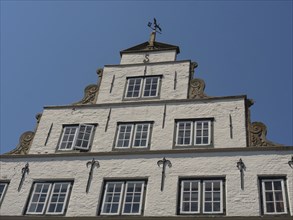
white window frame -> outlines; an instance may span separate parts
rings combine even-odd
[[[200,180],[182,180],[181,183],[181,193],[180,210],[180,214],[199,214],[201,209],[201,184]],[[184,187],[184,183],[192,183],[195,182],[198,184],[198,202],[197,200],[198,204],[198,211],[183,211],[183,203],[184,203],[183,199]],[[191,195],[192,191],[190,188],[190,193]],[[191,202],[190,200],[189,203]]]
[[[124,185],[125,183],[121,181],[122,182],[116,181],[117,182],[112,181],[108,181],[110,182],[107,182],[104,190],[104,196],[102,205],[101,214],[104,215],[118,215],[120,213],[123,194],[124,189]],[[103,212],[105,207],[105,202],[107,194],[108,189],[108,185],[113,183],[116,184],[121,184],[121,186],[119,202],[118,208],[116,213],[111,213]],[[113,198],[112,199],[113,201]],[[112,202],[111,203],[112,205]]]
[[[261,179],[262,189],[262,202],[264,214],[268,215],[272,215],[287,214],[287,200],[286,196],[285,189],[284,179]],[[267,212],[266,201],[267,203],[265,196],[265,191],[266,193],[265,186],[265,182],[269,182],[273,184],[273,182],[278,182],[276,181],[280,181],[281,183],[282,196],[283,198],[284,212],[277,212],[276,208],[275,191],[273,186],[272,186],[273,200],[275,211],[276,212]]]
[[[211,145],[212,135],[212,121],[211,119],[195,120],[197,119],[182,120],[178,119],[180,120],[175,120],[176,127],[175,146],[182,147],[190,147],[205,146],[209,146]],[[208,122],[208,143],[206,144],[202,143],[200,144],[196,144],[196,143],[197,133],[196,135],[197,128],[196,128],[198,123],[206,123],[204,122]],[[180,144],[178,143],[179,135],[179,124],[181,123],[191,123],[190,140],[188,144]],[[203,140],[203,137],[206,137],[202,135],[204,134],[201,135],[201,140]]]
[[[131,99],[148,98],[154,98],[159,96],[159,91],[161,80],[161,76],[157,76],[158,75],[154,76],[149,76],[133,77],[127,78],[127,83],[126,90],[124,96],[125,99]],[[158,80],[156,90],[156,95],[154,96],[145,96],[144,94],[146,83],[146,79],[148,79],[149,78],[158,78]],[[129,83],[131,79],[141,79],[139,93],[139,95],[134,97],[129,97],[127,96],[129,87]]]
[[[70,189],[72,184],[71,182],[36,182],[30,195],[30,199],[28,204],[27,207],[26,214],[37,215],[63,215],[68,202],[69,194]],[[62,212],[49,212],[49,207],[51,203],[52,196],[54,188],[55,188],[55,184],[68,184],[65,198],[64,199],[62,210]],[[38,185],[45,185],[49,185],[45,201],[42,203],[44,204],[43,208],[41,212],[35,212],[29,211],[30,207],[32,203],[33,198],[35,194],[36,189]],[[36,204],[38,205],[39,204],[39,200]]]
[[[47,206],[46,214],[55,215],[60,215],[64,213],[66,204],[67,204],[67,200],[69,195],[69,191],[71,186],[71,183],[69,182],[56,182],[51,185],[53,185],[50,193],[50,196]],[[49,208],[52,202],[52,200],[51,202],[53,194],[56,184],[68,184],[65,197],[64,200],[62,210],[61,212],[49,212]],[[57,202],[55,202],[58,204],[61,204]],[[59,194],[58,197],[59,199]]]
[[[159,88],[161,77],[157,76],[152,76],[148,77],[145,77],[143,80],[143,86],[142,93],[142,97],[147,98],[157,97],[159,93]],[[150,79],[148,78],[157,78],[158,80],[156,90],[156,94],[155,96],[151,96],[150,94],[150,96],[146,96],[144,95],[146,84],[146,79]],[[151,87],[150,90],[151,92]]]
[[[206,214],[219,214],[223,213],[223,180],[203,180],[203,203],[202,201],[203,209],[203,213]],[[213,207],[214,201],[213,196],[214,198],[214,191],[213,186],[214,182],[219,182],[220,184],[220,211],[213,211]],[[212,184],[212,189],[211,193],[212,199],[210,202],[212,205],[212,211],[206,211],[205,208],[205,202],[206,202],[205,198],[205,194],[206,190],[205,191],[205,186],[207,182],[213,183]],[[218,202],[217,200],[216,202]]]
[[[8,186],[8,182],[0,182],[0,185],[4,185],[3,191],[1,192],[0,199],[0,207],[1,205],[3,200]]]
[[[115,144],[114,148],[117,149],[129,149],[133,148],[138,149],[144,149],[149,147],[150,141],[151,130],[152,122],[130,122],[128,123],[118,123],[118,129],[117,131]],[[135,139],[137,131],[137,126],[140,125],[147,125],[148,127],[147,133],[148,132],[147,136],[146,145],[144,146],[135,146]],[[131,132],[128,146],[126,147],[122,147],[118,146],[119,137],[121,128],[121,126],[126,126],[131,126]]]
[[[126,123],[124,124],[119,124],[118,127],[118,131],[117,135],[116,140],[115,148],[120,149],[129,149],[132,143],[133,130],[134,124],[132,123]],[[118,146],[119,137],[121,128],[121,126],[131,126],[130,136],[129,138],[129,142],[127,147],[124,147]]]
[[[134,148],[147,148],[149,143],[150,130],[151,124],[149,123],[137,123],[136,122],[135,127],[133,134],[133,138],[132,145],[130,145]],[[148,127],[147,134],[146,145],[144,146],[135,146],[135,140],[137,132],[137,126],[139,125],[147,125]]]
[[[62,133],[62,134],[58,148],[58,150],[63,151],[71,151],[75,149],[82,150],[89,150],[91,144],[95,126],[90,124],[80,124],[78,125],[74,125],[64,126]],[[77,141],[79,133],[81,126],[85,126],[87,129],[87,127],[91,127],[91,133],[89,137],[88,144],[86,148],[80,146],[76,146]],[[71,148],[66,149],[62,149],[61,146],[63,142],[64,137],[66,129],[68,129],[69,128],[76,128],[75,135],[74,133],[74,138],[72,142]]]
[[[197,146],[201,146],[210,145],[211,143],[211,121],[209,120],[202,120],[200,121],[194,121],[194,145]],[[197,124],[201,123],[202,125],[203,126],[203,122],[204,123],[207,122],[208,122],[208,142],[206,145],[205,143],[197,144],[196,141],[197,137],[198,137],[196,133],[197,133]],[[203,141],[203,139],[205,136],[204,137],[202,132],[202,135],[200,136],[201,140],[202,143]],[[201,131],[203,132],[203,127],[202,128]]]
[[[224,195],[225,197],[224,190],[224,184],[225,180],[221,178],[209,179],[199,179],[195,178],[197,179],[181,179],[180,182],[180,197],[179,212],[178,214],[186,215],[187,214],[198,215],[202,214],[203,215],[224,214]],[[207,183],[208,182],[212,182],[210,183],[219,182],[220,184],[220,201],[216,201],[216,202],[220,202],[220,211],[205,211],[205,191],[206,193],[205,187],[205,183]],[[183,203],[184,203],[183,199],[184,183],[191,183],[193,182],[197,182],[198,184],[198,210],[196,211],[183,211]],[[213,206],[214,201],[213,200],[213,189],[212,191],[212,200],[210,201]],[[189,191],[192,193],[191,188]],[[194,201],[188,201],[190,203]],[[190,198],[191,198],[191,194],[190,194]]]
[[[29,201],[27,209],[26,214],[36,214],[34,215],[42,214],[40,215],[44,214],[44,211],[48,202],[50,191],[51,191],[52,183],[49,183],[44,182],[40,183],[35,183],[34,186],[33,190],[30,196],[30,201]],[[47,192],[45,201],[43,202],[44,204],[43,208],[41,212],[30,212],[29,210],[32,203],[33,198],[36,192],[36,189],[38,185],[39,185],[42,184],[42,189],[45,184],[49,185],[48,190]],[[35,204],[37,204],[38,207],[39,201]]]
[[[142,211],[142,204],[143,200],[144,192],[145,181],[127,181],[126,183],[126,187],[124,191],[124,198],[122,210],[122,215],[141,215]],[[133,183],[138,184],[136,183],[142,184],[141,189],[140,195],[139,212],[137,213],[125,213],[124,211],[126,199],[126,197],[128,186],[129,183]]]
[[[141,215],[142,213],[143,200],[144,196],[145,181],[107,181],[105,185],[103,199],[101,209],[101,215]],[[139,208],[139,212],[137,213],[126,213],[124,212],[126,197],[128,186],[129,183],[140,183],[142,184],[141,189],[140,203]],[[119,202],[118,208],[116,213],[110,213],[104,212],[106,196],[107,196],[108,186],[110,184],[121,184],[121,186]]]
[[[139,98],[141,97],[141,93],[143,81],[143,77],[135,77],[131,78],[128,78],[127,81],[127,87],[126,89],[125,98],[130,99]],[[134,96],[129,97],[127,96],[129,87],[129,83],[131,79],[141,79],[140,84],[139,92],[138,96],[132,97]]]
[[[192,145],[193,133],[194,127],[193,129],[194,125],[194,122],[192,121],[177,121],[176,123],[177,127],[176,132],[176,146],[190,146]],[[180,144],[178,143],[179,135],[179,126],[180,128],[179,124],[182,123],[184,123],[186,127],[186,123],[190,123],[191,124],[190,133],[190,139],[189,144]],[[184,132],[185,134],[185,129]]]

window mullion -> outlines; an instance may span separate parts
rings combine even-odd
[[[52,187],[53,189],[52,184],[53,183],[49,184],[49,186],[46,198],[43,209],[42,213],[46,212],[47,214],[49,206],[49,205],[52,195]],[[46,184],[44,182],[43,186]],[[43,187],[41,188],[43,189]]]
[[[72,149],[74,149],[76,144],[76,143],[79,133],[81,125],[79,125],[76,130],[75,132],[74,139],[72,143]]]
[[[139,78],[141,79],[140,82],[140,86],[139,93],[138,97],[141,98],[142,96],[142,92],[145,80],[144,78]]]
[[[120,195],[118,208],[118,212],[120,215],[123,213],[123,209],[125,204],[126,195],[125,197],[126,189],[125,183],[124,181],[121,185]]]

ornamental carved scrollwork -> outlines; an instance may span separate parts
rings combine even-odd
[[[92,85],[88,85],[84,90],[84,96],[82,100],[78,102],[72,104],[80,105],[85,104],[93,104],[95,103],[98,92],[98,85],[94,84],[90,84]]]
[[[26,131],[28,132],[23,133],[20,137],[18,146],[13,150],[7,153],[8,154],[19,154],[24,155],[28,154],[29,149],[32,143],[35,133],[31,131]]]
[[[205,82],[201,79],[197,78],[195,78],[191,80],[190,81],[189,94],[189,98],[192,99],[196,99],[205,98],[209,97],[204,93],[205,86]]]
[[[250,126],[250,146],[258,147],[267,146],[282,146],[279,144],[277,144],[270,141],[266,139],[267,129],[265,125],[261,122],[253,122]]]

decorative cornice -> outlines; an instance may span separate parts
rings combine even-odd
[[[204,80],[197,78],[195,78],[190,80],[189,91],[189,99],[197,99],[208,98],[208,97],[204,92],[205,87],[205,83]]]
[[[93,104],[95,103],[98,92],[98,85],[94,84],[90,84],[92,85],[88,85],[84,90],[84,96],[82,100],[78,102],[72,104],[75,105],[80,105],[89,104]]]
[[[5,154],[16,154],[27,155],[30,147],[32,143],[35,133],[36,132],[29,131],[25,131],[20,137],[18,146],[13,150]]]
[[[282,145],[274,143],[266,139],[267,130],[266,125],[261,122],[254,122],[249,125],[250,138],[250,144],[249,146],[257,147],[270,146],[282,146]]]

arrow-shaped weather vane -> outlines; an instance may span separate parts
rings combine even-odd
[[[148,23],[148,27],[149,27],[156,32],[161,34],[162,30],[160,26],[159,27],[159,23],[158,25],[157,22],[155,18],[154,19],[153,23],[149,22]]]
[[[88,193],[90,185],[92,179],[93,171],[94,167],[100,168],[98,167],[100,166],[98,161],[96,161],[93,157],[92,161],[88,161],[86,164],[87,168],[90,164],[91,166],[88,179],[86,189],[86,193]]]
[[[167,167],[172,167],[172,166],[171,162],[164,157],[163,160],[159,160],[157,163],[157,164],[160,168],[161,164],[162,166],[163,164],[162,169],[161,186],[161,190],[162,192],[164,187],[165,173],[165,169],[167,164],[169,166]]]
[[[240,158],[238,162],[237,163],[237,168],[238,168],[240,172],[241,184],[241,188],[243,191],[244,187],[244,172],[246,169],[246,167],[241,158]]]
[[[18,190],[19,192],[22,186],[25,178],[25,175],[29,173],[29,163],[27,162],[25,166],[22,168],[21,173],[22,171],[22,175],[19,185]]]

